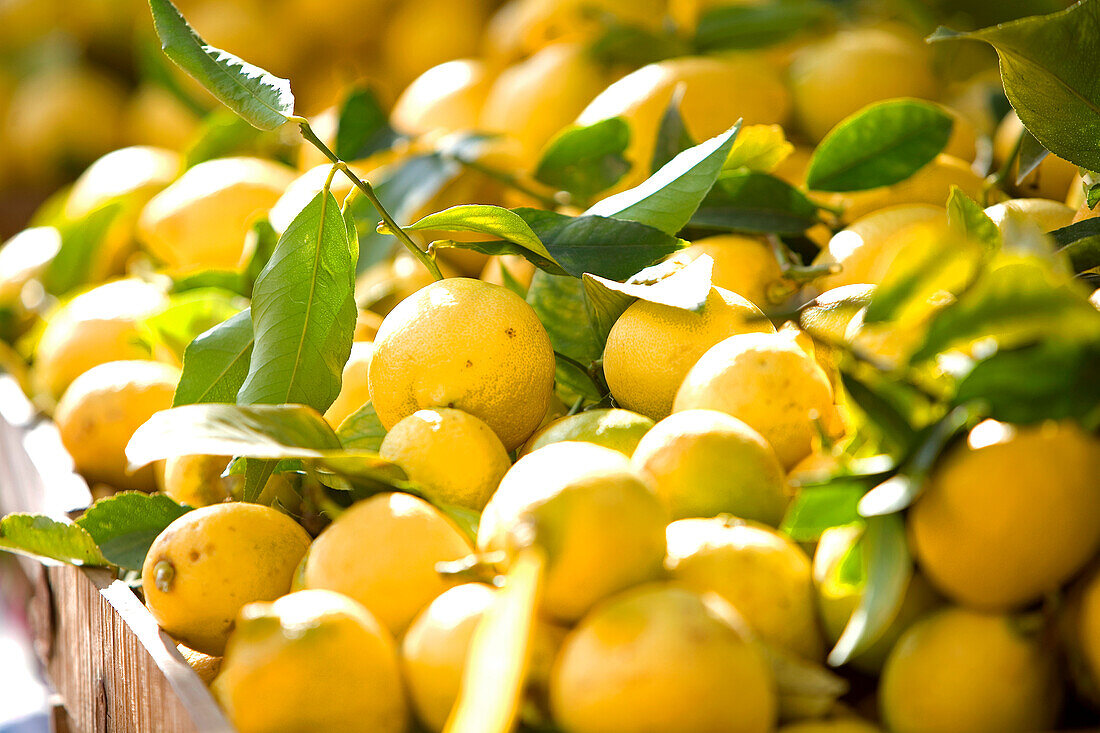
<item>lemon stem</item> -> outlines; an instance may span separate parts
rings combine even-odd
[[[290,116],[289,120],[298,124],[304,138],[313,145],[332,162],[334,168],[343,172],[356,187],[360,189],[381,217],[389,233],[393,234],[428,270],[436,281],[442,280],[443,276],[437,264],[431,256],[417,245],[405,231],[396,222],[378,198],[370,183],[362,180],[317,137],[306,119],[298,116]],[[330,180],[334,173],[330,171]]]

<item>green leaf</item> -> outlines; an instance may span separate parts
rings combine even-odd
[[[686,84],[682,82],[675,88],[661,119],[654,151],[650,164],[650,170],[654,173],[667,164],[682,152],[697,145],[686,128],[686,124],[681,113],[681,105],[686,88]]]
[[[92,566],[105,566],[110,564],[101,553],[92,537],[81,527],[75,524],[57,521],[46,516],[26,514],[10,514],[0,519],[0,549],[30,556],[39,559],[53,560],[77,565]]]
[[[1051,419],[1082,418],[1095,411],[1100,404],[1100,343],[1051,339],[1017,349],[1001,350],[974,365],[973,369],[959,382],[953,400],[954,405],[976,402],[986,405],[992,418],[1013,423],[1033,423]]]
[[[127,491],[97,501],[76,521],[95,541],[104,557],[113,564],[125,569],[140,572],[149,548],[157,536],[176,519],[191,511],[191,507],[180,505],[165,494],[147,494],[143,492]]]
[[[917,238],[909,242],[897,252],[874,291],[863,317],[863,323],[879,323],[892,320],[910,323],[931,312],[931,300],[943,293],[958,294],[971,284],[978,274],[985,257],[985,251],[975,240],[959,236],[952,232],[945,232],[940,235]]]
[[[1085,1],[1053,14],[1025,18],[993,27],[969,32],[958,32],[940,27],[928,40],[937,41],[961,39],[983,41],[995,47],[999,57],[1002,82],[1009,100],[1026,128],[1046,149],[1063,158],[1091,170],[1100,170],[1100,83],[1089,60],[1100,57],[1100,3]]]
[[[953,127],[953,118],[944,109],[933,103],[912,99],[895,99],[871,104],[845,119],[829,132],[814,151],[807,171],[806,186],[811,190],[839,192],[865,190],[895,184],[908,178],[934,159],[946,146]]]
[[[583,282],[577,277],[552,275],[538,270],[534,275],[528,293],[527,300],[546,329],[555,351],[565,355],[582,364],[588,365],[602,356],[602,344],[590,325],[586,308]],[[569,403],[579,395],[595,401],[602,398],[589,378],[571,366],[559,360],[556,369],[556,379],[560,393],[564,391]]]
[[[355,253],[351,251],[346,225],[335,198],[327,191],[322,191],[295,218],[282,235],[270,260],[258,278],[254,290],[251,309],[255,342],[248,375],[238,394],[238,402],[245,404],[301,403],[322,411],[329,407],[340,391],[342,370],[350,354],[357,312],[354,297]]]
[[[56,295],[66,294],[90,281],[92,268],[96,261],[96,256],[109,229],[123,209],[122,201],[113,201],[94,210],[74,221],[67,221],[59,225],[60,237],[60,246],[42,277],[42,284],[49,293]]]
[[[557,275],[569,275],[570,273],[551,259],[540,256],[531,250],[512,242],[497,240],[472,242],[445,239],[433,241],[430,245],[431,251],[437,251],[443,249],[459,249],[473,251],[492,256],[511,255],[521,256],[541,270]]]
[[[818,25],[832,17],[835,13],[827,3],[810,0],[779,0],[765,4],[753,5],[722,5],[709,9],[701,15],[695,30],[693,45],[700,52],[753,49],[775,45],[788,39],[800,32]]]
[[[866,375],[858,375],[848,370],[842,370],[841,375],[842,384],[851,399],[851,403],[861,411],[894,449],[893,453],[907,453],[916,438],[916,430],[912,423],[912,408],[894,380],[879,372],[867,370]]]
[[[1049,233],[1059,251],[1069,257],[1074,273],[1082,273],[1100,267],[1100,218],[1090,218],[1069,225]]]
[[[949,225],[962,234],[969,238],[985,244],[988,249],[995,250],[999,247],[1001,239],[1000,231],[981,206],[972,199],[957,186],[953,185],[947,202],[947,215]]]
[[[1002,348],[1011,348],[1036,341],[1060,338],[1064,339],[1100,337],[1100,314],[1077,289],[1077,283],[1067,281],[1040,261],[1022,261],[1003,265],[987,273],[957,301],[940,310],[930,323],[923,344],[911,357],[914,362],[930,359],[949,348],[991,338]]]
[[[1086,195],[1086,202],[1090,210],[1095,208],[1098,203],[1100,203],[1100,183],[1094,183],[1087,188]]]
[[[216,288],[202,288],[171,296],[168,304],[164,309],[142,320],[140,326],[152,345],[164,345],[181,360],[185,355],[185,350],[196,338],[240,312],[248,302],[234,293]]]
[[[235,405],[214,403],[187,405],[157,412],[133,434],[126,449],[127,459],[134,470],[154,461],[180,455],[227,455],[266,459],[301,458],[321,458],[328,451],[341,449],[340,440],[318,411],[303,405]]]
[[[686,242],[652,227],[632,221],[593,215],[571,216],[538,209],[520,208],[514,210],[531,228],[560,266],[569,274],[579,277],[586,272],[614,280],[623,280],[685,246]]]
[[[377,452],[387,432],[378,417],[372,402],[368,402],[346,418],[337,429],[336,434],[344,448],[351,449],[359,449]]]
[[[624,283],[614,281],[588,274],[583,275],[584,287],[589,315],[600,341],[604,343],[617,318],[637,299],[695,312],[701,311],[711,290],[713,259],[705,254],[685,265],[671,261],[645,269]]]
[[[1022,133],[1020,148],[1017,159],[1017,171],[1015,181],[1018,186],[1032,174],[1049,154],[1048,150],[1041,145],[1030,132],[1024,129]]]
[[[737,135],[741,122],[737,121],[735,125],[725,132],[679,154],[639,186],[609,197],[592,206],[584,214],[592,216],[608,217],[637,222],[654,228],[673,236],[686,225],[715,183]]]
[[[150,0],[154,24],[165,54],[224,104],[254,126],[263,130],[275,129],[285,123],[293,111],[294,100],[288,80],[277,77],[226,52],[206,44],[189,25],[170,0]]]
[[[631,68],[637,68],[666,59],[689,54],[690,50],[683,41],[670,33],[658,32],[635,25],[618,22],[609,15],[601,19],[605,29],[589,46],[588,53],[596,61],[604,65],[613,66],[620,65]],[[611,18],[611,22],[606,22],[606,18]]]
[[[353,87],[344,100],[339,112],[336,135],[333,150],[340,160],[349,161],[364,159],[379,151],[389,149],[403,137],[390,126],[388,114],[379,101],[373,89],[368,85]]]
[[[187,169],[205,161],[253,151],[261,145],[264,132],[254,127],[231,110],[219,107],[203,118],[198,130],[185,153],[185,162]]]
[[[586,201],[617,183],[631,167],[623,155],[630,141],[630,128],[622,118],[612,117],[587,126],[571,126],[558,133],[545,147],[534,173],[534,178],[547,185],[569,193],[579,200]]]
[[[840,478],[826,485],[802,488],[791,504],[780,526],[780,530],[797,542],[814,542],[829,528],[851,523],[860,519],[857,508],[860,499],[866,491],[866,487],[862,481]]]
[[[499,206],[470,204],[456,206],[426,216],[403,228],[414,231],[427,230],[437,230],[449,232],[471,232],[485,234],[506,240],[556,265],[555,260],[539,238],[523,218],[511,210]]]
[[[698,229],[796,235],[818,223],[817,207],[801,192],[780,179],[766,173],[742,170],[724,173],[690,220],[690,226]]]
[[[173,406],[203,403],[235,403],[236,397],[248,374],[254,343],[251,310],[246,308],[227,320],[197,337],[184,351],[182,375],[176,389]]]
[[[252,225],[249,235],[252,246],[252,253],[245,268],[244,274],[248,287],[248,293],[251,294],[256,281],[273,254],[279,239],[279,235],[266,217],[258,220]]]
[[[251,292],[251,281],[246,289],[241,273],[235,270],[208,269],[196,271],[173,276],[170,294],[181,294],[192,291],[211,288],[223,290],[238,295],[247,297]]]
[[[839,666],[865,650],[879,638],[893,620],[904,598],[905,591],[913,571],[913,566],[906,541],[904,521],[899,514],[868,518],[865,531],[860,539],[865,566],[866,584],[859,603],[828,658],[829,665]]]

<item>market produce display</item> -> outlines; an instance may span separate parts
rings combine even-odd
[[[1100,0],[936,3],[680,0],[352,0],[323,8],[299,0],[219,2],[92,2],[79,14],[32,0],[0,6],[0,39],[13,57],[31,58],[32,40],[55,26],[98,61],[138,40],[141,81],[126,86],[89,63],[50,68],[16,82],[0,64],[0,193],[33,184],[55,191],[0,249],[0,366],[51,420],[96,501],[73,520],[15,513],[0,518],[0,550],[109,570],[128,582],[238,730],[505,733],[1045,731],[1100,727],[1100,85]]]

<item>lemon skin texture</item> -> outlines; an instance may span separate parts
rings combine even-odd
[[[454,407],[477,417],[493,428],[508,451],[514,450],[535,431],[545,414],[553,392],[555,361],[550,339],[532,308],[508,289],[468,278],[450,278],[429,285],[403,301],[385,318],[376,337],[374,354],[369,369],[370,392],[380,421],[388,429],[420,408]]]
[[[197,509],[181,516],[161,532],[150,547],[142,569],[142,587],[147,605],[161,628],[190,647],[206,654],[221,655],[238,613],[248,602],[273,600],[289,592],[294,571],[309,546],[310,538],[304,529],[288,516],[266,506],[241,502],[231,502]]]

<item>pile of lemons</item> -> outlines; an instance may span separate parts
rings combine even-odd
[[[945,233],[950,187],[993,202],[985,211],[997,227],[1024,220],[1048,232],[1090,216],[1076,166],[1049,154],[1022,183],[989,190],[984,173],[1011,157],[1023,126],[1012,112],[998,120],[983,102],[1000,83],[985,61],[943,75],[920,35],[887,16],[809,31],[762,50],[676,57],[641,66],[604,62],[590,52],[606,15],[643,28],[673,27],[684,37],[718,0],[522,0],[465,2],[356,0],[331,13],[285,0],[273,3],[194,3],[193,24],[224,23],[227,40],[209,39],[275,71],[326,48],[321,40],[356,26],[361,49],[398,89],[390,121],[413,141],[351,164],[367,180],[457,131],[495,132],[485,164],[529,184],[543,148],[564,127],[619,116],[630,125],[629,161],[651,161],[662,118],[675,93],[690,136],[703,141],[735,122],[782,127],[791,144],[773,173],[802,187],[812,147],[841,120],[878,99],[913,97],[942,102],[956,121],[944,153],[903,183],[853,194],[812,194],[836,219],[809,231],[825,275],[808,283],[793,279],[768,238],[729,233],[701,238],[673,256],[684,264],[706,254],[713,260],[712,287],[698,312],[638,299],[613,323],[600,360],[609,398],[595,405],[563,403],[550,335],[523,293],[536,269],[522,257],[440,249],[438,282],[406,251],[396,251],[362,273],[356,283],[359,318],[340,393],[324,417],[335,430],[369,402],[386,432],[378,454],[399,466],[428,498],[387,490],[343,507],[316,507],[290,472],[272,475],[257,503],[241,503],[242,477],[226,470],[231,456],[181,456],[131,473],[124,450],[137,427],[171,405],[183,366],[180,353],[149,337],[147,321],[169,307],[173,285],[199,273],[244,271],[253,257],[258,218],[280,233],[323,185],[330,165],[305,144],[295,166],[261,157],[224,157],[190,166],[172,144],[123,147],[97,159],[55,204],[55,215],[71,222],[112,203],[120,207],[87,266],[89,285],[55,299],[42,287],[62,243],[55,226],[30,226],[0,247],[0,307],[30,366],[0,354],[55,423],[76,467],[100,496],[122,489],[158,491],[192,507],[154,540],[141,572],[144,601],[241,731],[442,731],[471,687],[497,682],[465,675],[479,626],[509,589],[500,580],[531,547],[544,558],[517,716],[526,729],[578,733],[669,731],[1038,731],[1059,725],[1067,695],[1100,700],[1100,438],[1072,420],[1026,425],[981,421],[942,455],[904,521],[917,569],[889,626],[842,669],[852,692],[817,706],[805,704],[784,669],[821,666],[862,602],[862,591],[841,573],[863,531],[857,524],[832,527],[815,543],[798,543],[779,530],[804,476],[834,468],[853,417],[836,366],[845,345],[889,365],[906,356],[923,335],[923,319],[895,328],[863,323],[864,307],[901,250]],[[471,168],[463,171],[408,219],[460,203],[533,205],[525,190]],[[800,326],[765,315],[814,299]],[[332,107],[312,120],[320,136],[332,141],[338,112]],[[270,12],[256,47],[287,58],[259,58],[231,33],[255,35]],[[440,509],[445,504],[479,517],[472,535]],[[625,190],[648,177],[643,162],[605,194]],[[361,20],[386,12],[385,34]],[[352,185],[339,175],[331,184],[339,199]]]

